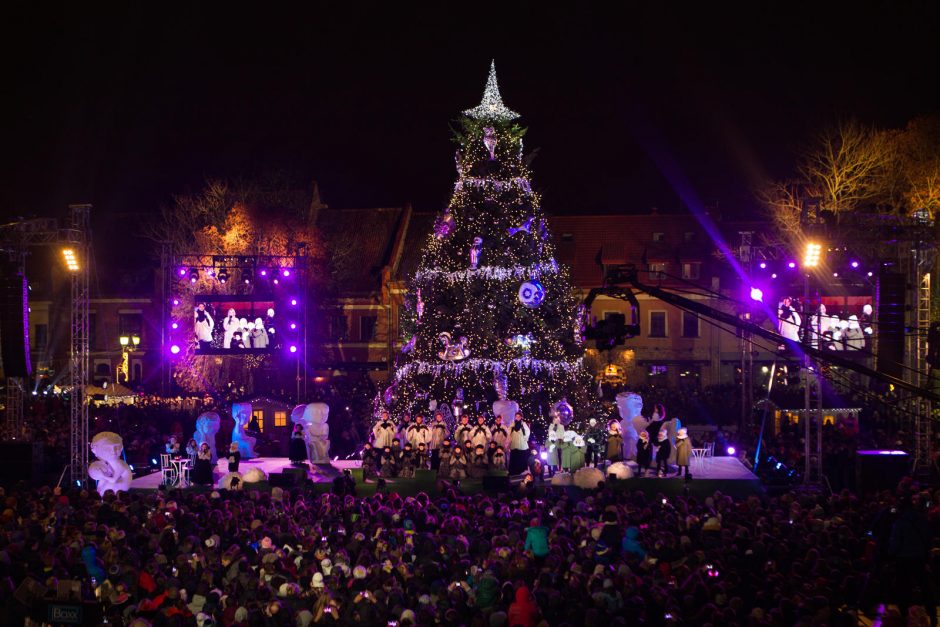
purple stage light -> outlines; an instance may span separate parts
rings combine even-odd
[[[756,287],[750,287],[750,298],[755,301],[761,302],[763,298],[763,294],[762,290]]]
[[[289,277],[291,274],[290,270],[286,268],[285,267],[282,271],[282,275],[285,277]]]
[[[185,268],[180,268],[179,271],[180,276],[184,276],[186,275],[186,271]]]
[[[178,306],[180,303],[179,299],[173,299],[173,301],[172,301],[174,306]]]
[[[274,284],[277,285],[279,284],[279,280],[276,278],[274,278],[273,281]]]
[[[541,460],[546,461],[548,460],[548,453],[544,451],[540,453],[540,458]]]
[[[759,265],[760,268],[762,269],[766,269],[767,265],[765,262],[761,262]]]
[[[788,263],[788,268],[793,269],[796,267],[796,263],[792,261]]]
[[[170,351],[171,353],[175,355],[179,353],[180,353],[181,348],[177,345],[175,344],[171,346]]]
[[[291,299],[290,303],[291,303],[292,306],[296,306],[298,303],[297,299]]]
[[[734,456],[736,452],[736,448],[732,446],[728,446],[726,450],[727,450],[727,455],[730,456]]]
[[[191,283],[195,284],[197,282],[197,278],[194,276],[195,277],[191,277]]]
[[[294,324],[293,321],[290,325],[290,329],[292,330],[296,330],[297,326],[295,322]]]
[[[858,268],[859,266],[859,262],[857,261],[852,261],[850,265],[851,265],[852,268]]]
[[[775,273],[774,272],[771,276],[772,279],[776,279],[777,278],[777,274]]]
[[[298,350],[296,345],[291,345],[289,349],[290,352],[292,353],[296,353],[297,351]]]
[[[839,275],[838,272],[833,272],[833,277],[838,278]]]
[[[261,269],[260,271],[260,275],[263,276],[267,276],[267,270],[265,269]]]
[[[179,326],[177,322],[173,322],[171,325],[171,328],[175,330],[176,329],[178,329],[178,325]]]
[[[867,274],[868,277],[872,277],[873,276],[873,272],[871,271],[870,270]]]

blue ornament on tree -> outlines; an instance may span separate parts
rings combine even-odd
[[[545,291],[540,282],[534,280],[522,283],[518,292],[518,299],[523,305],[529,308],[536,308],[540,306],[545,297]]]

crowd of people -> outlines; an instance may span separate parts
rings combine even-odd
[[[384,491],[363,499],[350,494],[316,494],[307,487],[263,493],[245,491],[97,494],[93,492],[11,489],[0,494],[0,621],[20,625],[29,609],[13,593],[28,577],[52,592],[65,580],[80,580],[97,597],[110,625],[287,626],[364,624],[501,626],[629,624],[692,625],[854,625],[859,611],[872,616],[881,603],[895,602],[914,624],[930,625],[940,546],[940,498],[907,483],[894,492],[859,498],[847,493],[736,500],[718,493],[703,499],[599,490],[463,495],[452,489],[435,498],[422,494],[405,498]]]

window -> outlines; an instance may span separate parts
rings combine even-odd
[[[665,278],[665,274],[668,268],[668,262],[655,262],[653,263],[649,263],[649,275],[650,279],[661,279]]]
[[[696,280],[700,277],[701,262],[686,262],[682,264],[682,278]]]
[[[649,328],[648,337],[661,338],[667,337],[667,324],[666,326],[667,317],[665,311],[651,311],[649,319]]]
[[[700,322],[697,315],[687,312],[682,312],[682,337],[687,338],[696,338],[700,336]]]
[[[346,315],[342,313],[332,315],[330,322],[330,328],[332,339],[339,341],[344,341],[348,340],[348,320]]]
[[[655,242],[664,242],[665,240],[665,233],[661,232],[654,232],[652,237],[652,241]]]
[[[375,336],[377,317],[375,316],[362,316],[360,319],[360,342],[369,342],[373,340]]]
[[[142,363],[138,360],[134,360],[132,363],[132,381],[140,383],[143,379],[142,374]]]
[[[667,373],[667,366],[659,364],[651,364],[649,367],[649,377],[664,377]]]
[[[264,423],[264,410],[260,409],[252,410],[252,419],[257,421],[258,431],[263,431]]]
[[[684,242],[693,242],[695,239],[695,232],[684,232],[683,237]]]
[[[141,336],[142,324],[142,315],[139,313],[119,313],[119,330],[121,336]]]
[[[275,411],[274,414],[274,427],[283,427],[287,426],[287,413],[284,411]]]
[[[48,324],[36,324],[33,339],[33,349],[42,350],[46,348],[48,339]]]

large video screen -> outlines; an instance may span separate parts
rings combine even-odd
[[[274,299],[249,296],[195,295],[192,319],[192,327],[197,354],[264,354],[272,352],[279,347],[278,317]]]

